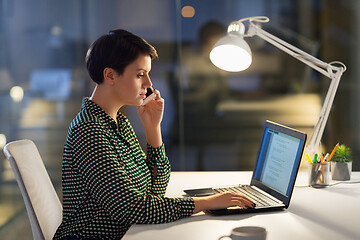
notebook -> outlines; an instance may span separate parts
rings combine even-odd
[[[216,187],[197,189],[188,189],[183,191],[188,195],[194,197],[205,196],[214,194],[225,191],[238,191],[250,197],[255,203],[257,207],[248,209],[237,207],[230,207],[226,209],[207,210],[212,214],[220,215],[277,210],[288,208],[295,183],[306,140],[307,134],[302,132],[274,122],[266,121],[264,125],[263,133],[258,152],[255,166],[250,184],[242,184],[234,186],[224,187]]]

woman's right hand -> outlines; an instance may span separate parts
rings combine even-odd
[[[193,199],[195,203],[195,207],[194,212],[195,213],[206,210],[215,209],[223,209],[229,207],[238,206],[244,208],[251,208],[255,207],[255,205],[251,199],[250,199],[244,195],[239,193],[230,192],[226,192],[224,193],[220,193],[218,194],[205,197],[194,197]]]
[[[147,142],[153,147],[156,148],[160,147],[163,144],[161,132],[161,122],[163,118],[164,106],[164,100],[161,96],[159,90],[154,90],[156,97],[151,101],[144,106],[139,106],[137,107],[140,118],[144,126],[146,135]]]

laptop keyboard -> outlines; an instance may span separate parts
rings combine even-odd
[[[279,203],[268,197],[255,190],[248,185],[238,185],[240,186],[226,187],[218,188],[214,188],[214,191],[218,193],[227,192],[235,192],[244,194],[246,196],[252,200],[256,205],[256,207],[260,207],[277,206],[279,205]]]

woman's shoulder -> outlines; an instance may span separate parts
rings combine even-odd
[[[92,131],[96,130],[100,131],[105,131],[110,129],[114,126],[109,126],[112,124],[110,123],[104,122],[102,119],[95,116],[83,115],[80,112],[73,120],[70,125],[70,129],[82,129],[80,128],[88,129]]]
[[[85,132],[103,132],[105,133],[111,126],[106,121],[105,123],[101,117],[91,114],[85,111],[80,111],[70,124],[68,133],[72,133]]]

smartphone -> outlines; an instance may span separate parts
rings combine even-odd
[[[140,105],[144,106],[145,105],[156,97],[156,94],[154,93],[152,88],[147,88],[146,98],[144,99],[142,104]]]

